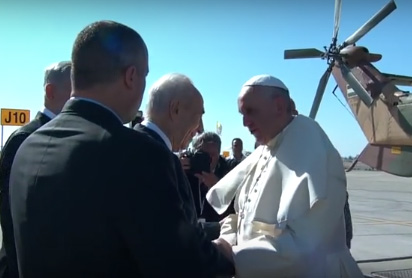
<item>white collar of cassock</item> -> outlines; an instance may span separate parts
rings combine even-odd
[[[150,129],[158,134],[162,139],[170,150],[171,152],[172,150],[172,145],[170,140],[162,130],[154,123],[148,120],[145,120],[140,124]]]

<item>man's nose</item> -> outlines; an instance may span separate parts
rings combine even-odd
[[[203,120],[201,119],[200,118],[200,122],[198,126],[196,131],[200,134],[204,132]]]

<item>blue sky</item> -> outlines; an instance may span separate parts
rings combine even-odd
[[[89,23],[104,19],[115,20],[130,26],[140,33],[148,45],[150,70],[147,80],[148,89],[156,79],[169,72],[178,72],[188,75],[204,96],[206,113],[204,117],[205,129],[215,131],[217,121],[222,122],[222,139],[224,148],[230,147],[232,137],[242,137],[245,150],[252,150],[255,138],[242,126],[242,120],[237,108],[237,97],[243,83],[252,76],[264,73],[271,74],[283,80],[288,87],[300,113],[308,116],[319,80],[326,67],[326,61],[318,59],[296,60],[283,60],[283,49],[313,47],[321,49],[332,41],[334,0],[270,0],[237,1],[233,0],[185,1],[144,0],[129,1],[44,1],[1,0],[0,5],[0,108],[31,109],[31,119],[42,106],[43,94],[42,82],[44,68],[53,62],[70,59],[72,45],[78,32]],[[372,52],[384,54],[382,60],[375,64],[383,72],[407,75],[412,75],[412,54],[406,50],[411,48],[412,4],[409,0],[396,0],[397,9],[380,24],[358,42]],[[325,130],[336,147],[343,156],[358,154],[366,144],[366,139],[356,121],[331,93],[336,82],[331,78],[317,116],[317,120]],[[343,0],[339,43],[344,40],[388,2],[384,0]],[[4,142],[15,127],[4,127]],[[141,109],[145,108],[147,97],[145,95]],[[337,91],[336,95],[343,101],[341,92]]]

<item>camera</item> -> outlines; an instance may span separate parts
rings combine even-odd
[[[141,122],[144,120],[143,113],[142,111],[138,111],[135,117],[131,122],[130,125],[132,129],[135,125],[142,123]]]
[[[183,157],[185,157],[189,158],[190,162],[190,170],[188,170],[188,173],[193,175],[196,174],[200,174],[203,172],[210,172],[211,157],[208,153],[201,151],[198,151],[194,152],[187,152],[183,154]]]

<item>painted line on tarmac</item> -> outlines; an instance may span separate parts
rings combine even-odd
[[[358,222],[354,221],[354,224],[361,225],[392,225],[398,225],[412,227],[412,222],[410,221],[396,221],[392,220],[375,218],[358,216],[354,216],[351,218],[355,219],[359,219],[363,220],[370,221],[369,223],[367,222]]]

